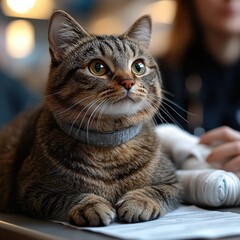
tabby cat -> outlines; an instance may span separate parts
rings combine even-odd
[[[51,63],[44,104],[36,109],[23,113],[4,128],[0,135],[0,211],[15,211],[45,219],[68,220],[73,224],[84,226],[108,225],[115,219],[128,223],[153,220],[176,208],[180,200],[181,188],[176,180],[174,166],[164,155],[154,129],[152,118],[158,109],[162,98],[160,74],[156,63],[147,50],[150,42],[151,34],[151,20],[149,16],[144,16],[139,19],[122,35],[95,35],[87,33],[70,15],[58,9],[53,14],[50,20],[48,35],[51,59]]]

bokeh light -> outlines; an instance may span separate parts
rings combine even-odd
[[[0,0],[2,10],[4,14],[4,15],[12,17],[17,17],[35,19],[48,19],[53,11],[55,7],[55,1],[53,0],[2,0],[1,2]]]
[[[7,0],[7,3],[9,7],[10,8],[17,13],[23,14],[24,13],[28,12],[34,5],[36,1],[34,0]]]
[[[15,58],[22,58],[26,57],[33,51],[35,43],[34,29],[31,23],[25,20],[15,20],[8,24],[6,30],[6,50],[9,56]]]
[[[148,5],[144,11],[146,13],[150,13],[152,17],[153,21],[153,22],[158,23],[171,24],[175,16],[176,8],[176,2],[174,1],[166,0],[162,0]]]

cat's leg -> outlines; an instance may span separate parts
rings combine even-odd
[[[178,183],[174,184],[162,184],[155,186],[151,186],[139,189],[133,190],[128,192],[120,199],[116,205],[117,215],[120,221],[123,221],[131,223],[153,220],[176,208],[180,202],[181,190],[181,186]]]
[[[58,220],[68,221],[73,224],[83,226],[92,226],[109,225],[115,218],[115,211],[111,203],[102,197],[98,196],[94,194],[73,194],[68,195],[51,191],[46,190],[36,186],[29,186],[18,195],[18,202],[19,210],[27,214],[30,214],[36,217],[45,219]]]

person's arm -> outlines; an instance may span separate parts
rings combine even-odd
[[[224,126],[212,130],[202,135],[200,139],[200,143],[212,146],[213,148],[212,152],[208,155],[207,160],[207,162],[212,163],[220,163],[223,170],[235,172],[240,171],[240,132],[225,126]]]

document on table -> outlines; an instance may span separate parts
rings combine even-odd
[[[178,209],[167,214],[163,217],[153,221],[132,224],[120,223],[114,223],[109,226],[103,227],[77,227],[65,222],[61,222],[62,224],[76,228],[86,230],[111,236],[123,239],[156,240],[162,239],[167,240],[203,238],[214,238],[238,235],[240,235],[240,214],[229,212],[212,211],[199,208],[195,206],[180,206]]]

